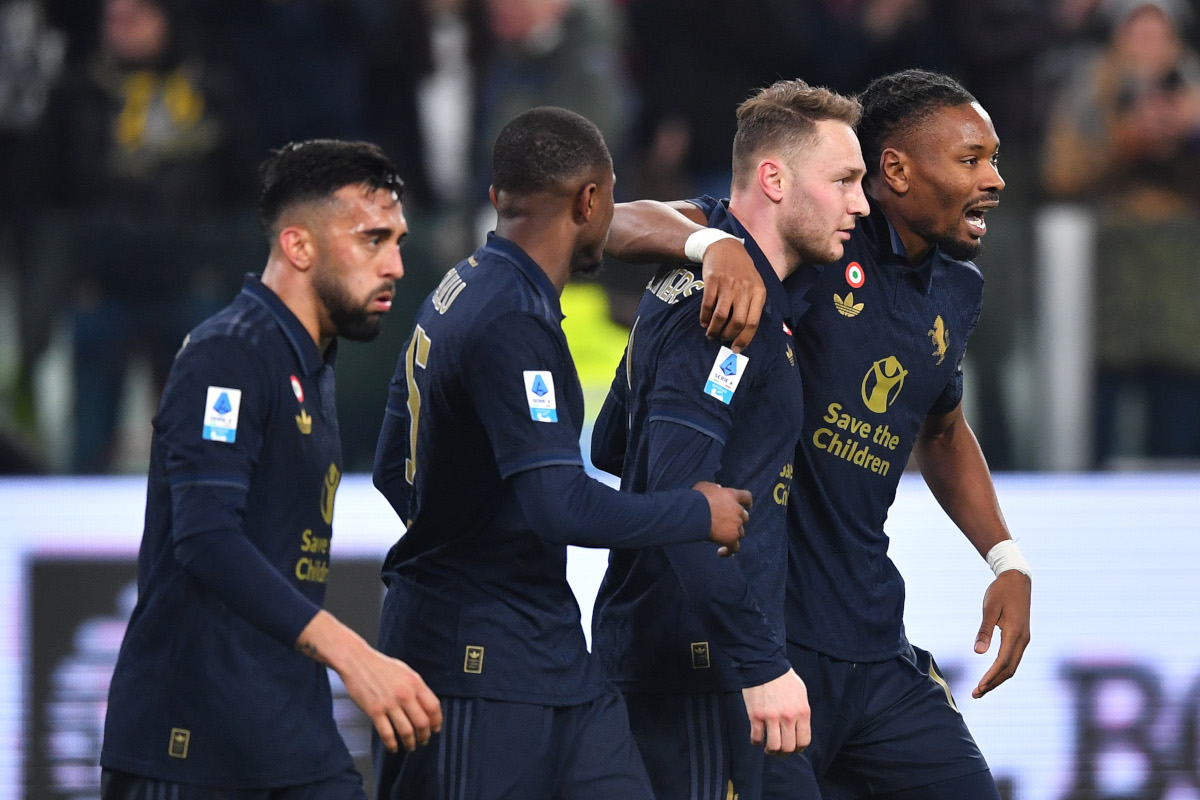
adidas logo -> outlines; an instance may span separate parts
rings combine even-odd
[[[835,293],[833,297],[835,306],[838,312],[844,316],[849,317],[856,317],[864,308],[864,303],[854,303],[853,292],[848,292],[844,299]]]

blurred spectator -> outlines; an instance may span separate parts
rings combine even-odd
[[[370,138],[385,148],[405,180],[405,215],[413,234],[405,245],[405,278],[397,284],[393,304],[378,339],[370,344],[343,343],[338,356],[338,407],[346,411],[339,420],[345,468],[350,471],[370,471],[383,418],[388,384],[420,303],[439,283],[446,267],[475,246],[470,222],[480,199],[467,197],[473,186],[471,125],[472,93],[486,33],[481,0],[394,0],[389,26],[371,33],[366,93]]]
[[[476,95],[473,166],[475,175],[472,197],[476,203],[485,202],[490,178],[490,150],[500,130],[512,118],[533,107],[545,105],[561,106],[582,114],[599,126],[615,158],[619,158],[625,143],[633,98],[620,62],[620,18],[608,0],[484,0],[489,47],[483,58]]]
[[[87,59],[99,45],[101,30],[102,2],[98,0],[40,0],[51,27],[61,32],[66,38],[66,55],[68,63],[74,65]]]
[[[224,300],[220,273],[213,272],[212,260],[225,270],[232,268],[204,246],[209,241],[226,242],[231,230],[220,225],[231,202],[246,201],[252,170],[231,126],[244,116],[236,109],[230,87],[211,67],[179,47],[178,18],[165,0],[105,0],[103,6],[101,49],[67,75],[52,97],[38,139],[39,155],[35,162],[45,210],[63,225],[58,232],[75,231],[69,294],[73,311],[75,430],[71,466],[74,472],[99,472],[110,469],[119,407],[130,357],[136,351],[146,352],[159,386],[186,332]]]
[[[1099,216],[1096,252],[1097,462],[1102,467],[1118,456],[1200,458],[1200,319],[1195,307],[1200,288],[1197,254],[1200,250],[1200,57],[1183,42],[1183,31],[1192,21],[1192,10],[1181,0],[1106,0],[1101,7],[1113,27],[1108,46],[1080,66],[1060,91],[1050,119],[1043,168],[1046,190],[1051,196],[1094,203]]]
[[[13,422],[27,434],[33,433],[35,419],[32,395],[32,364],[49,344],[49,292],[39,291],[40,281],[32,262],[33,236],[27,213],[29,183],[34,179],[27,154],[32,134],[41,121],[51,89],[61,70],[66,46],[63,34],[48,27],[42,7],[34,0],[0,0],[0,273],[9,272],[17,290],[10,309],[17,314],[17,362],[7,409],[0,413],[0,423]],[[19,466],[17,458],[0,459],[14,468]]]
[[[934,0],[818,0],[802,5],[808,17],[803,29],[809,33],[805,44],[806,64],[803,76],[808,82],[848,93],[860,92],[873,79],[887,73],[914,67],[950,72],[947,40],[943,27],[943,16],[935,13]]]
[[[565,107],[583,115],[599,126],[613,155],[619,188],[622,184],[623,166],[634,105],[634,95],[622,62],[624,18],[610,0],[483,0],[485,31],[475,94],[471,198],[478,210],[474,243],[482,240],[481,233],[493,227],[495,215],[487,200],[490,181],[490,151],[500,129],[518,114],[536,106],[549,105]],[[597,357],[604,362],[605,386],[610,382],[612,366],[620,357],[620,348],[615,352],[575,353],[581,377],[589,372],[588,362],[580,362],[581,355]],[[599,337],[612,326],[605,313],[593,314],[590,325],[578,318],[584,338]],[[569,286],[563,297],[564,309],[571,305],[576,291],[593,291],[602,302],[604,296],[593,287],[584,290]],[[603,277],[605,284],[621,280],[623,270],[613,270]],[[640,288],[647,280],[640,272],[635,280]]]
[[[803,70],[805,6],[780,0],[751,3],[730,3],[723,0],[629,0],[625,7],[631,34],[632,69],[641,103],[635,130],[635,171],[626,182],[618,181],[617,192],[629,198],[647,197],[666,200],[703,194],[723,197],[729,194],[730,168],[729,154],[736,127],[736,107],[751,94],[781,77],[807,76]],[[763,34],[769,31],[769,45]]]
[[[236,74],[259,133],[263,149],[279,147],[293,140],[326,137],[352,139],[369,138],[368,104],[387,103],[388,98],[367,96],[371,60],[392,32],[394,0],[190,0],[205,17],[210,55],[218,63],[228,65]]]
[[[1043,60],[1056,41],[1055,8],[1045,0],[976,0],[970,3],[939,0],[934,10],[947,35],[947,55],[967,87],[990,113],[1001,142],[1000,169],[1006,184],[998,209],[988,214],[988,236],[977,262],[986,278],[984,310],[967,355],[972,425],[994,471],[1030,467],[1037,458],[1037,435],[1033,401],[1014,388],[1028,383],[1021,378],[1034,369],[1033,219],[1040,197],[1038,162],[1050,92],[1044,81]]]

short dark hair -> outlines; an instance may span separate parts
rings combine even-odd
[[[853,128],[859,122],[861,107],[856,99],[844,96],[822,87],[814,87],[799,79],[779,81],[757,92],[737,108],[737,130],[733,144],[733,177],[735,185],[752,174],[763,151],[770,149],[790,155],[814,138],[817,122],[824,120],[840,121]]]
[[[895,139],[906,137],[914,131],[932,114],[940,109],[976,102],[976,98],[956,80],[944,74],[918,69],[910,69],[883,76],[872,81],[858,96],[864,111],[858,127],[858,134],[868,174],[878,174],[882,150],[895,144]]]
[[[272,153],[259,167],[258,217],[265,230],[269,231],[276,225],[285,209],[294,204],[326,200],[338,190],[349,185],[364,184],[373,190],[386,189],[392,191],[398,199],[402,196],[404,185],[393,163],[377,145],[368,142],[317,139],[290,143]]]
[[[497,137],[492,150],[492,185],[496,190],[521,195],[526,195],[557,188],[568,181],[596,170],[612,170],[612,159],[602,134],[592,122],[577,113],[562,108],[545,106],[534,108],[519,115],[506,124]]]

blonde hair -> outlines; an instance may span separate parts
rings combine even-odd
[[[822,87],[814,87],[799,79],[779,81],[757,92],[737,108],[737,130],[733,145],[733,186],[742,186],[753,174],[761,157],[769,152],[789,160],[814,140],[817,121],[828,120],[842,122],[853,128],[858,124],[863,109],[857,99],[841,95]]]

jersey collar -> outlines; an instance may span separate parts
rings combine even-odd
[[[934,262],[944,256],[935,244],[921,262],[914,265],[910,263],[906,249],[897,231],[878,204],[868,197],[871,213],[866,219],[860,219],[858,224],[864,226],[871,237],[880,255],[904,274],[912,276],[926,295],[930,292],[932,285]]]
[[[494,232],[489,232],[483,249],[487,252],[502,257],[515,265],[518,269],[534,286],[548,307],[560,321],[565,317],[562,313],[559,293],[547,275],[530,256],[512,241],[498,235]]]
[[[258,276],[251,274],[246,274],[244,281],[242,293],[266,307],[276,321],[295,354],[306,377],[314,374],[327,364],[332,366],[336,360],[337,342],[336,338],[323,356],[307,330],[295,315],[271,289],[261,282]]]
[[[794,308],[792,299],[796,293],[790,293],[785,283],[781,281],[763,252],[741,223],[728,208],[728,200],[722,200],[715,208],[709,219],[710,226],[724,230],[744,239],[744,245],[766,287],[767,301],[784,319],[790,325],[794,325],[795,320],[799,317],[798,309]]]

